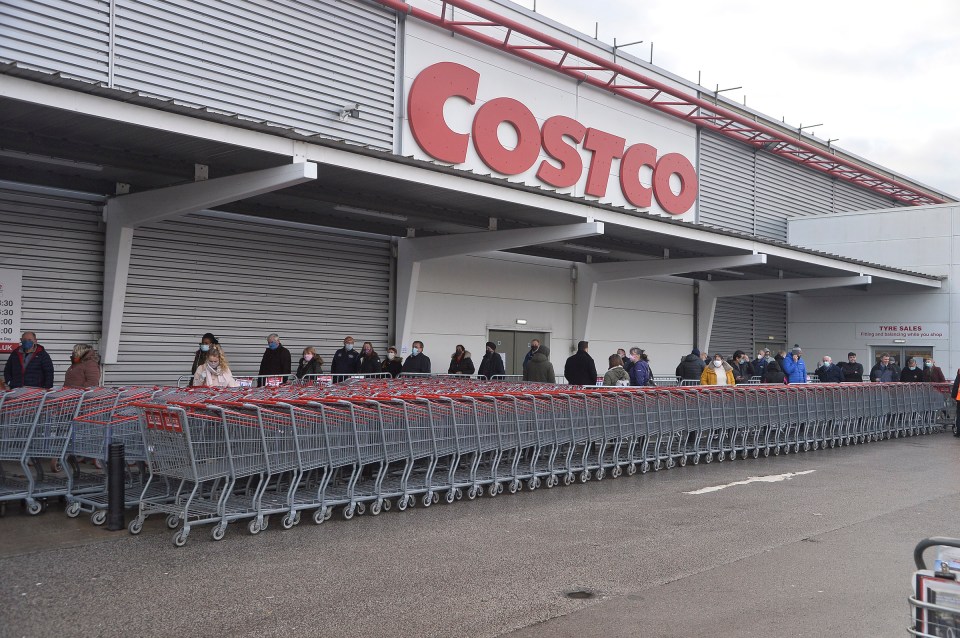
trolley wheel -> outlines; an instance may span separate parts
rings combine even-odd
[[[723,451],[721,451],[717,453],[717,461],[720,463],[724,462],[726,458],[726,453]]]
[[[376,501],[370,504],[370,512],[371,516],[377,516],[381,513],[382,509],[382,504],[380,501]]]
[[[649,472],[650,468],[651,467],[649,462],[648,461],[644,461],[641,465],[640,470],[641,474],[645,474]]]
[[[779,456],[781,452],[781,450],[780,446],[777,446],[772,449],[773,456]]]
[[[408,506],[408,496],[402,496],[398,499],[397,504],[398,510],[402,512],[406,510]]]
[[[615,479],[620,477],[623,473],[623,471],[620,466],[615,466],[611,471],[611,478]]]
[[[451,489],[446,492],[444,499],[446,503],[451,504],[455,502],[456,498],[456,490]]]
[[[455,491],[455,499],[458,501],[462,500],[464,495],[463,489],[458,487]]]
[[[297,522],[295,516],[288,512],[281,520],[281,526],[283,530],[288,530],[295,526]]]
[[[688,461],[686,454],[679,457],[679,463],[680,467],[684,467],[687,465]]]
[[[504,491],[505,487],[504,483],[498,483],[496,486],[497,492],[498,494],[502,494]]]
[[[342,512],[342,516],[344,520],[350,520],[353,518],[357,508],[354,504],[344,505]]]
[[[574,475],[571,473],[567,473],[569,474],[564,475],[563,482],[565,486],[567,486],[571,485],[574,481]]]
[[[67,507],[65,511],[66,515],[70,518],[74,518],[78,517],[81,511],[81,505],[77,502],[73,502]]]
[[[106,522],[107,514],[107,510],[96,510],[91,516],[91,521],[93,525],[97,526],[101,526]]]
[[[424,507],[429,507],[433,502],[433,496],[431,493],[427,493],[422,496],[422,503]]]
[[[141,533],[143,526],[143,521],[141,518],[137,517],[130,522],[128,526],[128,532],[132,535],[137,535]]]
[[[771,448],[770,447],[767,447],[763,448],[762,453],[765,458],[770,456],[771,452]]]
[[[314,523],[318,525],[322,524],[326,520],[325,511],[326,508],[319,508],[313,512],[312,518]]]
[[[812,445],[812,449],[815,451],[819,450],[821,444],[819,440],[815,441],[814,441]]]
[[[181,530],[174,534],[173,538],[173,542],[174,546],[178,547],[182,547],[186,544],[187,540],[188,534]]]
[[[225,536],[226,528],[226,524],[221,523],[214,526],[211,530],[211,536],[212,540],[217,541],[221,541]],[[260,530],[259,526],[256,527],[258,533]],[[255,524],[256,519],[251,522]],[[251,531],[251,533],[257,533],[252,531]]]
[[[361,502],[360,502],[356,504],[356,514],[359,516],[363,516],[366,512],[367,508],[365,503]]]
[[[704,454],[704,461],[708,464],[712,463],[713,459],[713,454],[708,452]]]
[[[295,512],[294,516],[294,520],[293,522],[296,527],[297,524],[298,526],[301,521],[301,513],[299,510]]]
[[[605,468],[601,467],[596,470],[594,477],[597,481],[601,481],[606,476],[606,472]]]
[[[534,476],[527,481],[527,487],[528,491],[532,491],[536,490],[538,485],[537,480]]]
[[[654,461],[652,468],[654,472],[659,472],[661,468],[661,462],[659,459]]]
[[[509,482],[508,486],[508,490],[510,494],[516,494],[520,487],[520,482],[516,479],[514,479]]]
[[[476,486],[471,486],[467,491],[466,495],[468,500],[474,501],[478,494],[478,490]]]
[[[175,514],[171,514],[167,516],[165,523],[167,527],[172,530],[177,529],[180,525],[180,518]]]
[[[42,503],[35,501],[30,501],[27,507],[27,511],[31,516],[35,516],[39,514],[43,509]]]
[[[487,492],[490,497],[495,497],[499,493],[498,488],[498,483],[491,483],[488,487]]]
[[[751,455],[753,459],[757,459],[758,458],[760,454],[760,450],[757,448],[753,448],[751,452]]]
[[[584,484],[589,481],[591,477],[589,470],[582,470],[579,476],[579,483]]]
[[[260,533],[265,527],[257,518],[252,518],[249,522],[247,526],[248,530],[251,535],[256,535]],[[214,528],[212,535],[214,540],[218,540],[215,535],[216,531],[220,526],[219,525]],[[265,518],[264,521],[265,524]]]
[[[557,480],[556,476],[552,475],[546,478],[544,484],[547,489],[551,489],[557,484]]]
[[[805,442],[803,446],[803,450],[804,452],[808,452],[811,450],[811,446],[809,442]]]
[[[701,458],[699,454],[693,454],[692,457],[692,461],[693,465],[699,465],[700,461],[700,457]]]
[[[626,472],[628,476],[633,476],[636,474],[637,470],[637,465],[634,463],[630,463],[627,467]]]
[[[666,460],[666,469],[671,469],[677,465],[675,461],[672,457]]]

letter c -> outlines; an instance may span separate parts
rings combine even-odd
[[[449,62],[440,62],[424,69],[413,82],[409,91],[408,104],[409,125],[414,138],[422,150],[435,159],[454,164],[465,162],[470,134],[453,132],[444,120],[443,109],[447,100],[452,97],[461,97],[471,105],[475,103],[480,79],[479,73],[465,66]]]
[[[654,171],[653,180],[653,191],[657,201],[662,209],[672,215],[681,215],[689,210],[697,198],[698,184],[696,172],[693,166],[686,157],[677,153],[669,153],[660,158]],[[670,176],[675,173],[681,179],[681,186],[679,194],[674,194],[670,188],[669,182]]]

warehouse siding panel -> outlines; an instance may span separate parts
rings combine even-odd
[[[22,66],[49,73],[57,72],[66,77],[107,84],[109,72],[109,2],[105,0],[46,0],[42,2],[14,0],[0,2],[0,63],[16,62]]]
[[[16,185],[5,184],[0,191],[0,268],[23,271],[21,330],[36,331],[39,341],[53,358],[57,383],[62,383],[63,374],[68,366],[72,347],[77,343],[97,344],[100,337],[102,310],[103,266],[103,232],[101,220],[101,198],[60,191],[20,190]]]
[[[705,132],[701,134],[699,156],[699,170],[700,186],[698,210],[701,223],[754,235],[754,210],[755,204],[754,171],[755,154],[751,148],[719,136]]]
[[[361,341],[371,340],[384,355],[389,331],[390,262],[390,240],[288,228],[216,218],[190,217],[136,230],[121,335],[119,363],[111,367],[108,379],[147,383],[170,382],[190,372],[190,365],[201,335],[210,330],[220,339],[235,373],[256,374],[269,332],[277,332],[292,355],[294,368],[304,346],[315,345],[328,371],[330,358],[347,333]]]
[[[837,180],[834,183],[834,212],[847,212],[891,208],[901,205],[897,201],[873,192],[858,188],[848,183]]]
[[[778,343],[786,343],[787,321],[786,293],[719,298],[717,304],[709,348],[711,354],[719,352],[729,359],[735,350],[739,349],[752,354],[756,344],[761,342]]]

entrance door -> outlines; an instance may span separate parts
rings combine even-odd
[[[902,369],[910,358],[914,358],[918,367],[923,367],[924,357],[933,357],[933,347],[925,346],[873,346],[872,349],[874,356],[875,363],[879,363],[881,357],[885,354],[889,355],[892,362]]]
[[[523,371],[522,366],[523,360],[530,347],[530,342],[534,339],[540,339],[542,345],[549,346],[549,333],[520,331],[490,330],[488,339],[497,344],[497,351],[504,360],[506,375],[522,375]]]

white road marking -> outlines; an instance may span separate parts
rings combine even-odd
[[[684,494],[697,495],[720,491],[726,488],[739,485],[744,485],[757,482],[768,483],[779,482],[792,479],[794,477],[813,473],[817,470],[810,470],[798,472],[756,477],[749,477],[745,480],[733,482],[728,484],[715,486],[706,487],[695,491],[686,492]]]

